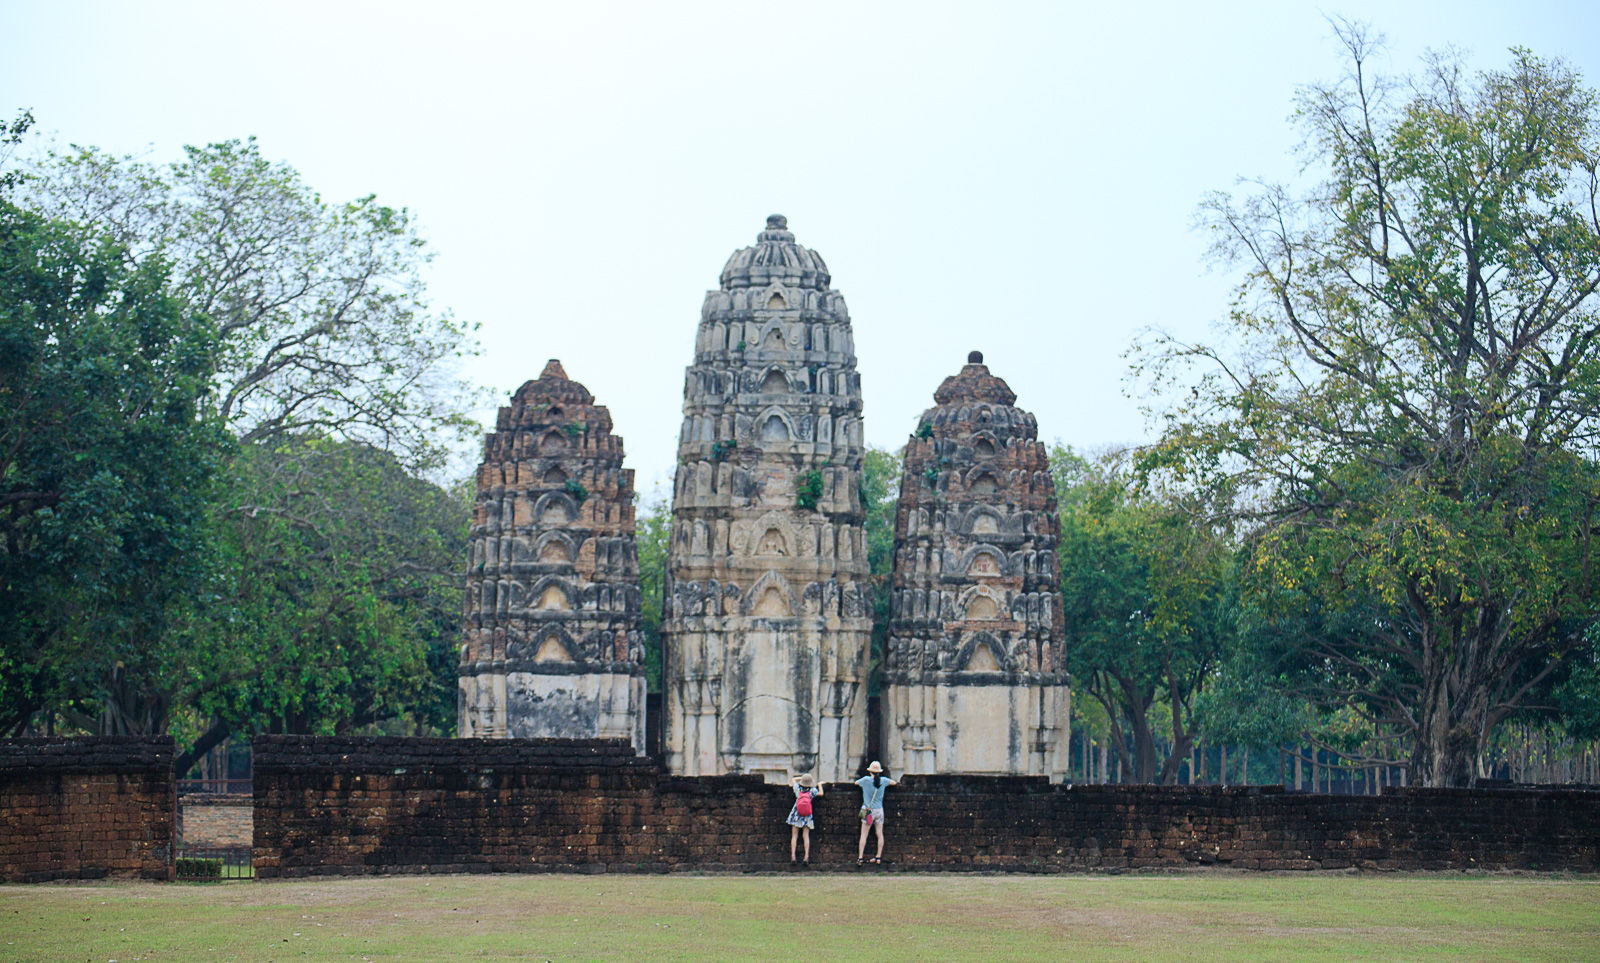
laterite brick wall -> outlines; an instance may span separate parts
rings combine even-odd
[[[0,740],[0,882],[32,882],[57,879],[116,877],[172,879],[176,801],[173,769],[174,743],[170,736],[156,737],[107,737]]]
[[[787,868],[791,792],[750,777],[668,777],[620,743],[595,741],[259,738],[255,742],[255,865],[259,876],[425,872],[760,870]],[[1051,786],[1041,778],[912,777],[888,791],[888,869],[1047,872],[1221,865],[1253,869],[1521,869],[1600,872],[1600,792],[1558,789],[1482,790],[1395,790],[1377,798],[1289,794],[1275,788]],[[831,787],[818,802],[812,861],[817,868],[854,867],[860,791],[848,784]]]

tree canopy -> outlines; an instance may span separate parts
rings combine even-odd
[[[409,211],[380,204],[372,194],[340,204],[327,204],[288,163],[266,159],[253,138],[187,147],[183,160],[163,165],[83,147],[48,155],[28,172],[25,189],[28,205],[51,217],[87,226],[106,234],[137,258],[157,256],[171,264],[176,288],[195,312],[212,319],[221,340],[214,371],[216,408],[226,424],[246,443],[290,433],[349,438],[394,452],[411,464],[436,465],[454,430],[469,427],[463,408],[474,393],[455,380],[449,361],[472,349],[471,328],[428,304],[422,271],[430,255]]]
[[[224,435],[208,415],[210,361],[217,342],[215,328],[168,291],[166,265],[155,258],[131,264],[120,244],[78,227],[22,210],[0,196],[0,614],[0,730],[15,732],[46,704],[74,712],[104,706],[100,727],[109,732],[136,731],[165,720],[165,702],[152,696],[153,678],[169,670],[166,648],[150,642],[169,634],[175,605],[202,580],[205,504],[224,449]]]
[[[177,732],[185,747],[178,768],[224,736],[259,731],[339,731],[380,724],[448,732],[454,718],[455,633],[461,598],[453,574],[465,556],[466,502],[418,474],[438,466],[463,426],[474,394],[453,381],[452,360],[473,349],[469,328],[428,305],[421,273],[429,254],[408,212],[365,199],[329,205],[288,164],[264,159],[253,140],[187,148],[184,160],[164,166],[84,148],[49,156],[6,180],[20,207],[6,206],[0,304],[5,326],[5,438],[6,546],[5,661],[0,667],[10,729],[25,725],[40,708],[70,724],[124,732]],[[26,129],[25,115],[0,140]]]
[[[1173,783],[1198,734],[1196,701],[1220,664],[1230,655],[1236,633],[1233,544],[1225,528],[1212,524],[1176,498],[1162,499],[1140,491],[1133,485],[1124,458],[1114,454],[1092,461],[1058,445],[1050,454],[1061,519],[1060,557],[1067,663],[1077,688],[1100,704],[1108,718],[1111,744],[1135,782]],[[1155,716],[1162,715],[1170,729],[1166,753],[1157,752]]]
[[[1600,193],[1600,125],[1594,95],[1566,65],[1514,49],[1508,68],[1470,77],[1452,56],[1431,56],[1420,75],[1404,82],[1372,74],[1373,38],[1360,26],[1340,25],[1351,68],[1343,80],[1304,88],[1297,104],[1307,162],[1323,179],[1306,194],[1267,184],[1242,197],[1218,194],[1203,209],[1221,257],[1244,268],[1244,280],[1229,324],[1240,349],[1165,342],[1155,369],[1160,377],[1185,380],[1197,361],[1202,373],[1170,413],[1164,440],[1145,454],[1141,469],[1209,486],[1253,531],[1248,575],[1267,612],[1311,611],[1336,630],[1300,636],[1282,653],[1321,700],[1356,706],[1377,725],[1406,735],[1413,781],[1431,785],[1471,784],[1494,725],[1517,711],[1548,703],[1549,685],[1583,651],[1596,616],[1591,545],[1600,490],[1594,459],[1600,420]]]

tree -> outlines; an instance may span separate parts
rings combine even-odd
[[[638,516],[636,531],[636,544],[641,595],[641,631],[644,638],[647,687],[650,692],[661,692],[662,650],[661,630],[665,579],[671,532],[671,509],[665,501],[659,499],[647,506],[642,515]]]
[[[1245,277],[1231,323],[1245,350],[1165,342],[1156,371],[1180,378],[1198,361],[1204,373],[1171,412],[1165,437],[1142,461],[1145,472],[1206,485],[1254,527],[1249,575],[1268,611],[1313,609],[1342,630],[1297,640],[1307,690],[1331,706],[1356,706],[1378,728],[1407,734],[1411,779],[1425,785],[1471,785],[1492,729],[1510,714],[1534,705],[1564,662],[1584,651],[1595,616],[1592,535],[1597,531],[1600,482],[1593,459],[1600,426],[1600,220],[1596,220],[1600,131],[1594,95],[1567,66],[1514,49],[1509,68],[1469,79],[1456,59],[1434,56],[1410,85],[1371,75],[1374,42],[1362,27],[1340,24],[1352,69],[1340,82],[1302,89],[1297,106],[1308,160],[1324,180],[1304,195],[1270,185],[1241,200],[1219,193],[1203,209],[1222,258],[1242,261]]]
[[[886,657],[891,598],[890,585],[894,556],[894,532],[902,467],[900,454],[868,445],[864,450],[859,494],[865,511],[864,534],[867,548],[872,596],[872,629],[869,672],[869,692],[874,695],[881,689],[882,679],[881,667]]]
[[[167,709],[150,681],[168,665],[170,627],[203,574],[205,500],[224,445],[224,435],[205,414],[215,328],[168,292],[165,266],[157,257],[131,264],[120,245],[80,228],[23,211],[0,196],[0,731],[16,733],[40,708],[104,706],[100,727],[107,732],[142,731]]]
[[[326,204],[288,164],[266,160],[252,138],[187,148],[184,161],[162,165],[79,146],[64,154],[49,154],[31,170],[25,187],[32,207],[53,216],[105,231],[137,258],[157,256],[171,263],[177,286],[196,312],[213,319],[222,343],[216,359],[217,407],[225,423],[247,443],[306,433],[346,438],[395,452],[411,465],[437,465],[452,431],[471,427],[463,413],[475,394],[452,379],[448,362],[472,347],[469,327],[429,308],[421,275],[429,255],[408,211],[379,204],[372,195],[341,204]]]
[[[247,497],[217,503],[214,566],[203,601],[184,630],[183,662],[170,682],[204,722],[176,764],[179,772],[228,735],[267,732],[343,733],[385,722],[403,722],[408,732],[450,733],[455,721],[462,592],[456,572],[466,554],[470,502],[464,485],[448,490],[411,475],[393,455],[358,442],[292,436],[270,445],[244,444],[234,469]]]
[[[1161,500],[1136,490],[1122,458],[1112,454],[1094,463],[1059,445],[1050,453],[1061,519],[1060,557],[1068,667],[1079,687],[1102,705],[1108,718],[1111,744],[1135,782],[1174,783],[1197,738],[1196,700],[1221,661],[1228,656],[1234,637],[1233,551],[1225,528],[1215,527],[1177,500]],[[1164,754],[1157,750],[1156,720],[1164,714],[1171,734]]]
[[[99,702],[90,706],[78,688],[59,686],[32,702],[114,731],[162,732],[175,725],[188,746],[179,768],[225,735],[264,731],[343,731],[373,725],[447,732],[453,718],[459,591],[451,574],[464,555],[467,502],[415,475],[440,464],[473,396],[451,382],[450,361],[471,346],[467,327],[429,308],[420,275],[429,255],[408,214],[365,197],[339,206],[324,203],[290,166],[264,159],[253,142],[232,141],[188,150],[184,162],[162,166],[82,148],[47,158],[8,181],[31,205],[109,236],[129,272],[172,272],[174,303],[189,317],[209,318],[210,341],[191,359],[211,420],[237,437],[199,506],[203,531],[188,554],[190,606],[166,606],[161,624],[146,620],[137,645],[117,647],[113,638],[66,620],[61,607],[36,609],[48,629],[77,647],[36,650],[41,677],[69,677],[84,657],[105,657],[110,682],[93,689]],[[47,573],[71,585],[94,584],[105,565],[91,554],[59,556]],[[88,367],[98,346],[62,342],[63,364]],[[211,467],[198,457],[169,472],[173,496],[194,491],[182,470]],[[160,518],[149,511],[129,520],[130,532],[155,525]],[[25,115],[1,141],[12,144],[26,127]]]

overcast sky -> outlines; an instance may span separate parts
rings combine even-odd
[[[700,304],[732,250],[752,243],[769,213],[784,213],[798,241],[824,256],[853,316],[869,443],[898,448],[939,383],[976,347],[1038,417],[1042,437],[1089,449],[1148,438],[1140,398],[1128,396],[1126,351],[1142,329],[1201,338],[1226,310],[1232,279],[1207,267],[1205,238],[1191,226],[1199,199],[1246,176],[1292,177],[1297,134],[1288,122],[1295,85],[1337,77],[1344,65],[1324,18],[1332,13],[1370,21],[1389,38],[1388,66],[1410,72],[1424,48],[1460,47],[1476,67],[1502,67],[1513,44],[1567,59],[1600,87],[1600,4],[1592,0],[1294,3],[595,3],[163,3],[0,0],[0,109],[33,108],[41,131],[65,142],[174,160],[183,145],[257,135],[264,155],[289,162],[330,201],[370,194],[416,212],[436,253],[429,285],[435,304],[481,325],[482,352],[463,372],[502,400],[553,356],[609,406],[644,494],[669,480]]]

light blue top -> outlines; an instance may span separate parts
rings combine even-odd
[[[863,807],[873,810],[882,809],[885,789],[890,785],[894,784],[893,780],[883,776],[878,786],[873,786],[874,777],[868,774],[855,782],[863,791]]]

